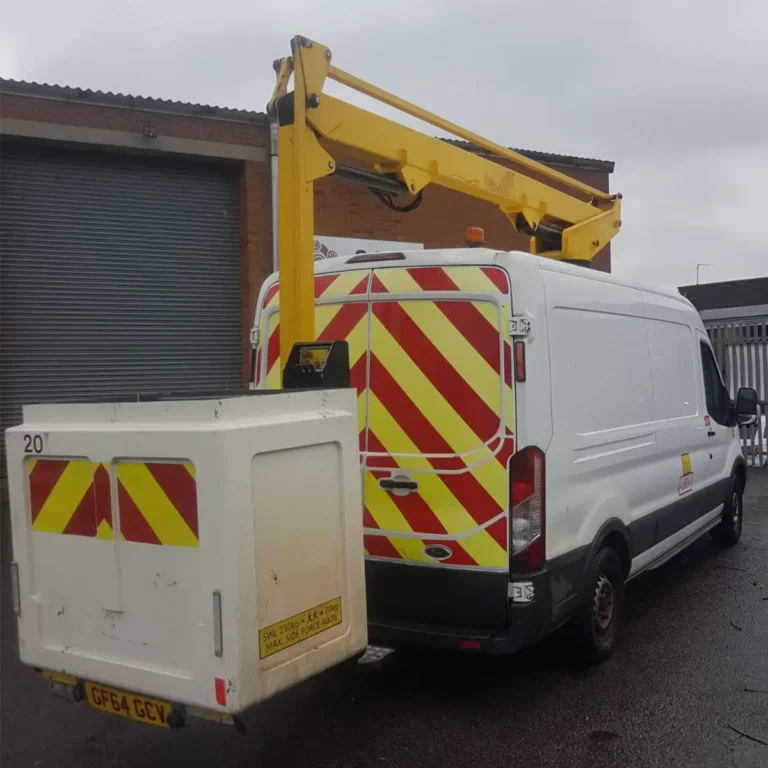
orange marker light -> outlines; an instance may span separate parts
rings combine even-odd
[[[514,344],[515,372],[515,379],[519,382],[526,382],[526,366],[525,343],[521,341],[516,341]]]
[[[479,227],[470,227],[466,229],[465,237],[466,245],[469,247],[481,247],[485,245],[485,237],[483,228]]]

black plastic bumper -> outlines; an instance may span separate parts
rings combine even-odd
[[[553,610],[550,574],[545,570],[517,578],[505,572],[482,571],[462,568],[426,567],[378,561],[366,561],[369,637],[369,643],[393,647],[412,645],[495,654],[510,654],[535,643],[553,629]],[[510,598],[510,582],[532,582],[534,599],[526,603],[513,603]]]

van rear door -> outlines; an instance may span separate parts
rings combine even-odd
[[[414,564],[467,567],[488,570],[508,570],[508,494],[507,463],[513,451],[514,400],[511,379],[508,327],[510,296],[506,273],[497,267],[452,266],[376,267],[370,285],[370,346],[367,388],[367,450],[364,457],[365,545],[368,557]]]
[[[462,566],[490,570],[508,570],[509,551],[507,462],[514,451],[514,408],[508,323],[511,311],[509,284],[505,270],[489,266],[454,265],[446,266],[383,267],[315,275],[315,321],[318,340],[346,340],[349,344],[352,385],[357,389],[361,455],[364,472],[364,516],[366,553],[370,559],[413,564]],[[257,317],[258,339],[255,382],[259,388],[280,388],[278,282],[264,289]]]

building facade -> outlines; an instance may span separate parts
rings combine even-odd
[[[248,370],[247,341],[259,287],[273,267],[272,186],[269,127],[265,114],[47,85],[0,81],[0,273],[3,344],[0,364],[3,428],[19,421],[22,402],[123,397],[140,392],[196,393],[238,391],[245,383]],[[498,209],[440,188],[426,188],[422,205],[410,214],[395,213],[362,187],[331,176],[315,184],[316,233],[324,236],[416,243],[428,248],[460,246],[467,226],[483,226],[489,246],[504,249],[527,248],[527,238],[518,236]],[[524,153],[607,192],[613,163],[544,153]],[[610,272],[610,245],[596,257],[594,267]]]

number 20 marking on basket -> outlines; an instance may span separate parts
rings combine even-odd
[[[42,435],[36,434],[37,435],[25,434],[23,435],[24,447],[24,454],[41,454],[44,449],[44,441]]]

